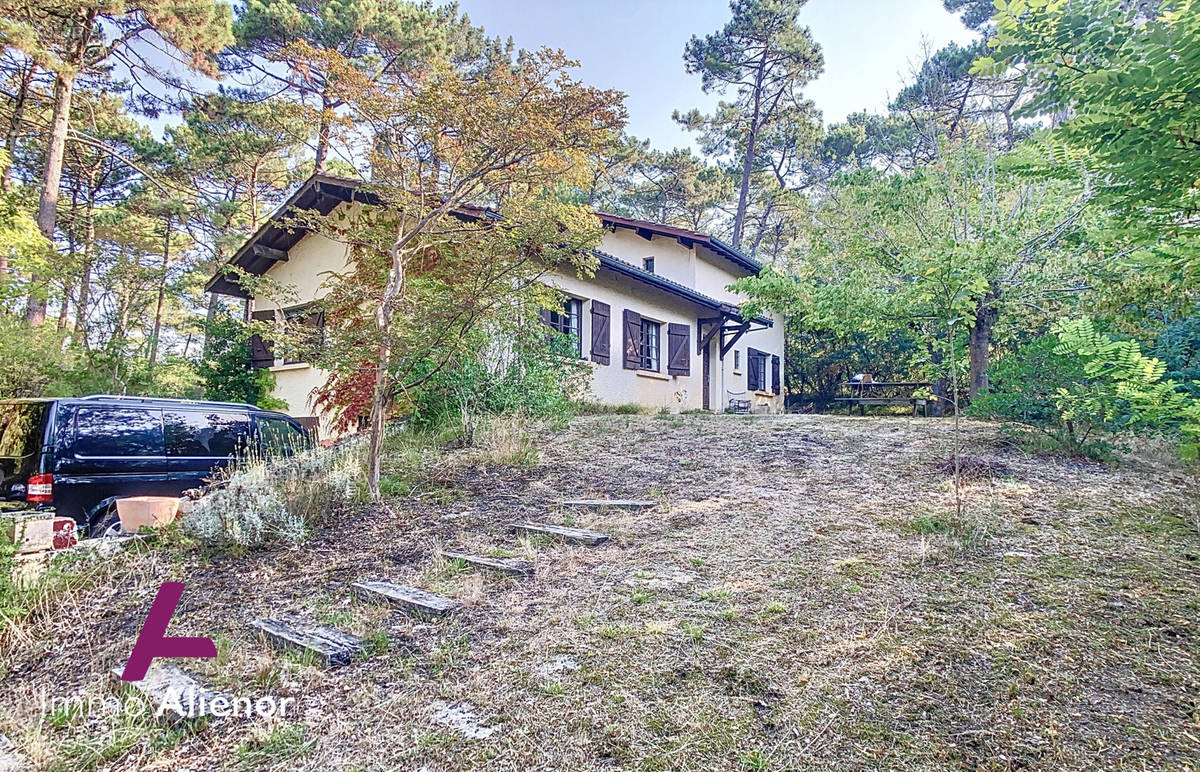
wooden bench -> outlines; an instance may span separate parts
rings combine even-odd
[[[873,382],[851,381],[842,385],[849,391],[849,396],[839,396],[834,398],[835,402],[847,404],[847,415],[852,415],[855,407],[859,407],[860,415],[865,416],[866,407],[871,406],[883,407],[902,406],[911,406],[914,417],[920,414],[928,416],[928,400],[911,396],[912,391],[919,388],[928,388],[931,384],[927,382]]]

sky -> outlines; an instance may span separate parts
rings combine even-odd
[[[628,131],[662,149],[694,145],[693,139],[670,119],[673,111],[697,107],[706,113],[721,97],[702,93],[699,76],[686,75],[682,58],[683,48],[692,35],[702,36],[718,30],[731,18],[727,0],[459,0],[460,9],[492,36],[511,37],[519,48],[554,47],[581,62],[580,78],[595,87],[619,89],[627,94]],[[921,62],[926,45],[932,52],[953,40],[963,44],[973,37],[952,14],[945,11],[940,0],[810,0],[799,16],[825,52],[825,72],[805,90],[823,113],[826,125],[843,120],[847,114],[862,110],[882,112],[912,68]]]

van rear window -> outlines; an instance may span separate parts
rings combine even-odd
[[[28,456],[39,451],[43,436],[46,416],[48,412],[50,403],[33,403],[0,405],[0,457],[12,458]]]
[[[162,410],[123,408],[102,408],[80,407],[76,411],[76,432],[74,450],[75,455],[81,457],[117,457],[164,456]]]
[[[229,457],[246,451],[250,430],[250,420],[248,414],[195,411],[169,411],[164,411],[164,421],[167,455],[174,457]]]

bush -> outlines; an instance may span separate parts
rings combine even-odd
[[[1142,354],[1137,342],[1115,340],[1097,330],[1089,319],[1059,321],[1051,336],[1042,336],[999,362],[992,370],[990,390],[977,396],[970,408],[970,414],[1034,428],[1044,433],[1060,450],[1101,459],[1110,458],[1120,436],[1136,434],[1170,436],[1180,441],[1180,451],[1185,458],[1194,458],[1200,426],[1200,405],[1188,397],[1175,381],[1164,379],[1165,363]]]
[[[229,314],[219,313],[210,321],[205,322],[205,342],[202,359],[197,368],[203,387],[204,399],[249,403],[268,409],[286,409],[287,404],[271,396],[274,386],[274,378],[269,370],[249,367],[251,352],[249,327]]]
[[[346,442],[331,448],[313,448],[288,457],[266,460],[256,457],[240,462],[227,473],[223,487],[211,492],[195,503],[193,512],[182,520],[182,530],[207,544],[222,546],[256,547],[275,542],[294,544],[304,541],[325,513],[352,499],[362,472],[362,443]]]
[[[549,347],[544,330],[539,330],[525,338],[515,340],[498,351],[481,337],[475,355],[457,361],[435,373],[422,386],[413,399],[412,426],[419,430],[438,430],[449,426],[457,427],[463,444],[472,444],[477,430],[487,416],[518,415],[534,419],[566,418],[572,415],[575,401],[584,391],[591,367],[576,355],[573,341],[566,336],[555,334],[549,335]]]

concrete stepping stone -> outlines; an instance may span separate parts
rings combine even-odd
[[[566,541],[591,546],[596,546],[604,543],[610,538],[609,534],[590,530],[533,522],[514,523],[510,526],[519,533],[532,534],[547,534]]]
[[[534,566],[526,561],[513,558],[492,558],[454,551],[442,550],[438,555],[449,560],[461,560],[471,565],[515,576],[531,576],[534,572]]]
[[[174,664],[151,665],[145,677],[139,681],[122,681],[123,666],[114,668],[111,672],[117,683],[133,689],[146,697],[155,713],[169,714],[173,717],[192,719],[207,717],[223,717],[228,714],[223,712],[233,703],[233,698],[226,694],[209,689]]]
[[[0,735],[0,772],[32,772],[34,768],[31,762],[19,753],[14,744],[5,735]]]
[[[398,606],[410,613],[426,618],[443,617],[457,610],[461,605],[456,599],[416,588],[396,584],[386,581],[374,580],[352,583],[352,590],[356,595],[367,600],[382,601]]]
[[[471,706],[458,703],[437,702],[430,707],[433,721],[446,727],[464,737],[471,739],[486,739],[499,730],[496,726],[488,726],[485,722]]]
[[[646,509],[657,506],[658,502],[651,500],[623,499],[577,499],[561,501],[561,506],[568,507],[597,509],[604,508],[635,510]]]
[[[256,620],[250,624],[264,633],[268,641],[274,648],[282,650],[298,650],[314,654],[325,668],[345,666],[363,653],[365,644],[361,638],[332,628],[312,623],[293,616]]]

